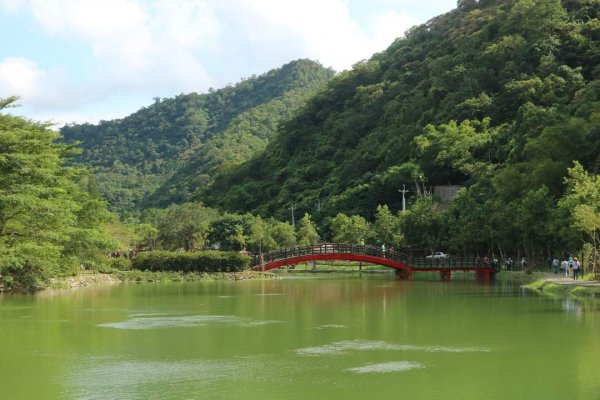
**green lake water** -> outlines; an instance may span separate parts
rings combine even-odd
[[[127,285],[75,290],[59,294],[0,297],[0,399],[442,399],[600,399],[600,305],[593,301],[585,302],[536,296],[508,283],[480,283],[473,281],[396,281],[392,274],[362,275],[299,275],[276,281],[255,281]]]

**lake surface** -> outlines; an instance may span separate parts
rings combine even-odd
[[[510,284],[467,281],[396,281],[392,275],[294,275],[290,280],[127,285],[77,290],[58,295],[0,297],[0,399],[427,399],[600,399],[600,307],[597,303],[539,297]]]

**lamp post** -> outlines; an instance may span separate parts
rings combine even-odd
[[[402,193],[402,210],[403,212],[406,211],[406,205],[405,194],[409,192],[410,191],[405,188],[405,184],[403,184],[403,188],[402,190],[398,190],[398,192]]]
[[[291,214],[292,226],[295,227],[295,217],[294,213],[295,209],[295,203],[292,203],[291,208]]]

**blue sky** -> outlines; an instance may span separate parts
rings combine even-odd
[[[340,71],[384,49],[408,28],[454,8],[457,0],[411,1],[407,0],[0,0],[0,98],[17,94],[21,106],[11,112],[37,120],[54,122],[58,126],[73,122],[91,122],[123,117],[153,102],[153,97],[170,97],[181,93],[200,92],[238,82],[241,78],[261,74],[297,58],[309,58]]]

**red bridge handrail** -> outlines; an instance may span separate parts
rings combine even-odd
[[[266,253],[254,255],[251,265],[253,269],[260,269],[270,264],[279,266],[286,265],[285,261],[289,260],[291,264],[308,260],[333,259],[360,260],[360,255],[367,261],[389,266],[396,263],[405,265],[414,270],[434,270],[438,271],[443,269],[452,270],[487,270],[495,272],[496,268],[490,263],[484,263],[478,258],[460,258],[451,257],[438,259],[422,257],[413,257],[392,249],[384,249],[378,246],[342,243],[320,243],[312,245],[297,246],[280,249]]]

